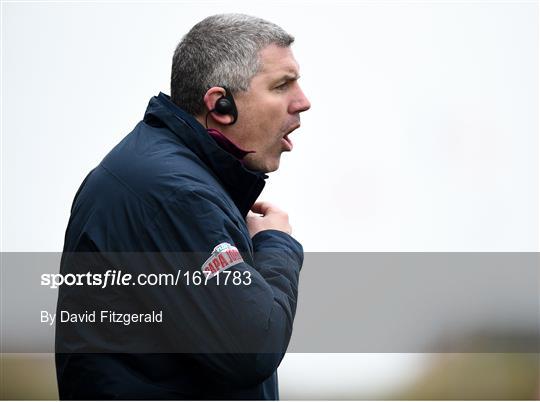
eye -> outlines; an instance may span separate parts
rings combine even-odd
[[[281,84],[274,88],[277,90],[283,90],[288,89],[286,88],[290,85],[290,81],[287,81]]]

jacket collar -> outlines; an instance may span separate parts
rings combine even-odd
[[[166,125],[181,141],[205,163],[220,180],[243,216],[245,217],[253,204],[263,190],[267,176],[263,173],[251,171],[245,167],[237,158],[220,147],[195,118],[180,108],[171,101],[169,96],[160,92],[159,96],[151,98],[144,117],[144,122],[159,121]]]

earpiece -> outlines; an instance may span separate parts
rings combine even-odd
[[[217,100],[214,110],[216,112],[223,115],[232,114],[233,108],[233,106],[231,102],[226,98],[222,96],[222,97]]]
[[[225,95],[220,97],[216,102],[214,108],[209,112],[215,112],[222,115],[233,115],[233,121],[229,125],[233,124],[237,121],[238,113],[234,99],[232,95],[226,87],[222,87],[225,89]]]

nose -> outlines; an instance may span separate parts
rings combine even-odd
[[[293,114],[302,112],[306,111],[310,109],[311,105],[310,101],[307,98],[300,87],[299,86],[296,95],[290,105],[289,109],[289,113]]]

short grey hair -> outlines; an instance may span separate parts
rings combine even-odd
[[[220,14],[208,17],[195,25],[183,38],[176,48],[173,58],[171,78],[171,100],[187,112],[193,115],[201,115],[204,110],[204,95],[208,89],[214,86],[227,87],[231,93],[248,90],[251,79],[260,70],[259,53],[262,49],[272,44],[282,47],[289,47],[294,41],[294,37],[275,24],[259,18],[241,14]]]

